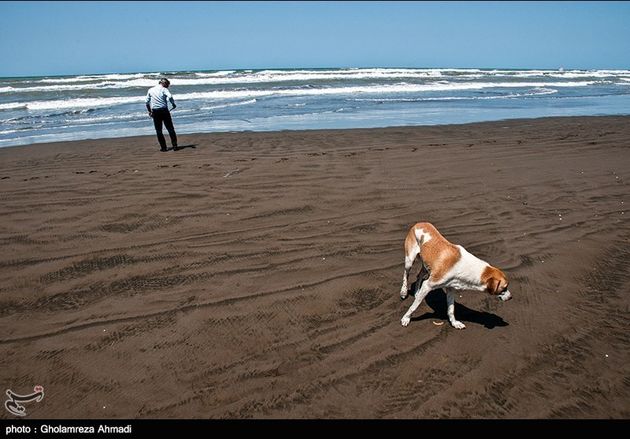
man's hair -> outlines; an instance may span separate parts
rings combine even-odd
[[[170,81],[166,78],[162,78],[159,80],[159,84],[170,84]]]

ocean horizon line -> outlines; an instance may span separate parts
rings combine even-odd
[[[177,69],[157,69],[112,71],[73,73],[33,74],[24,75],[0,76],[0,80],[38,78],[58,78],[77,76],[90,76],[124,74],[149,74],[157,72],[165,74],[191,72],[246,71],[281,70],[289,71],[294,70],[321,70],[384,69],[415,69],[419,70],[446,69],[477,70],[495,70],[528,71],[532,70],[541,71],[555,71],[559,70],[570,71],[598,71],[630,70],[630,66],[622,67],[569,67],[565,66],[549,67],[508,67],[498,66],[490,67],[486,66],[482,67],[477,66],[473,67],[449,66],[421,66],[423,67],[401,65],[391,66],[366,65],[362,66],[325,66],[311,67],[307,66],[295,67],[243,67],[239,68],[233,67],[209,68]]]

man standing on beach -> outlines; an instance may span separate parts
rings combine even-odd
[[[162,153],[167,151],[166,142],[161,130],[164,123],[169,134],[170,140],[174,151],[178,151],[177,143],[177,139],[170,113],[168,107],[168,100],[172,105],[172,109],[176,109],[176,105],[172,96],[168,89],[170,82],[167,78],[162,78],[157,85],[149,89],[145,101],[146,107],[149,113],[149,116],[153,118],[154,125]]]

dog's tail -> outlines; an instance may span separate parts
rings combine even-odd
[[[418,223],[410,228],[406,236],[404,245],[405,251],[405,267],[403,275],[403,282],[401,288],[400,295],[401,299],[406,299],[407,293],[408,277],[413,264],[416,259],[421,253],[421,249],[422,245],[426,240],[424,229],[422,227],[423,223]]]
[[[412,228],[415,239],[417,244],[420,249],[422,248],[422,244],[431,238],[431,233],[436,229],[429,223],[416,223]]]
[[[418,237],[416,234],[416,227],[414,224],[409,230],[406,236],[404,244],[405,253],[408,258],[414,253],[418,253],[420,249],[421,243],[418,239]],[[415,260],[415,255],[414,258]]]

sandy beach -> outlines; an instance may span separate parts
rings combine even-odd
[[[630,418],[630,233],[628,203],[630,172],[630,116],[531,119],[445,126],[342,130],[218,133],[180,135],[182,150],[160,153],[154,136],[43,144],[0,149],[0,392],[30,393],[36,384],[45,387],[45,399],[25,404],[31,418]],[[514,300],[504,303],[481,293],[464,293],[454,312],[468,327],[460,332],[448,325],[444,292],[432,291],[405,329],[399,321],[412,302],[399,299],[403,267],[403,241],[409,227],[418,221],[431,221],[445,237],[507,272]]]

